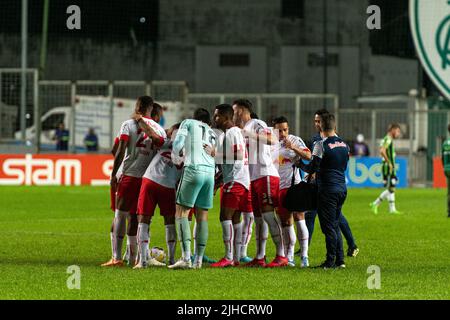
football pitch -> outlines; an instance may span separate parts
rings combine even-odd
[[[165,268],[149,268],[141,271],[128,268],[102,268],[98,266],[109,259],[111,254],[109,235],[112,213],[109,209],[109,190],[105,187],[9,187],[1,186],[0,191],[0,299],[265,299],[450,299],[450,221],[446,213],[446,195],[444,190],[428,189],[401,189],[396,192],[397,208],[405,214],[391,217],[387,212],[387,203],[382,204],[376,217],[367,206],[381,191],[373,189],[351,189],[343,210],[352,228],[360,253],[356,258],[346,258],[347,270],[300,269],[298,257],[296,268],[271,269],[236,268],[214,269],[207,266],[200,270],[169,270]],[[206,254],[216,259],[221,258],[223,253],[221,227],[218,218],[218,196],[214,208],[210,213],[209,238]],[[324,259],[325,251],[324,239],[317,221],[310,249],[310,262],[312,266],[320,264]],[[151,246],[165,246],[163,220],[157,213],[151,225]],[[66,269],[72,265],[80,266],[80,289],[68,289],[67,280],[71,276]],[[368,289],[369,266],[379,266],[381,288]],[[274,246],[270,239],[267,243],[269,260],[274,257]],[[255,251],[254,234],[248,251],[251,256]],[[177,258],[180,251],[177,243]]]

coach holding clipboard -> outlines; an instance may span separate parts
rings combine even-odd
[[[345,180],[345,173],[349,157],[349,147],[341,138],[336,135],[335,128],[335,118],[333,114],[322,114],[321,125],[323,139],[315,144],[312,154],[312,161],[307,165],[301,163],[300,166],[303,171],[311,174],[316,172],[316,179],[318,186],[317,210],[322,231],[325,235],[327,255],[326,256],[326,261],[318,267],[326,269],[335,268],[345,268],[342,238],[339,226],[339,219],[341,214],[341,210],[347,195],[347,190]]]

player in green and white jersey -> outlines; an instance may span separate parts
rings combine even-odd
[[[386,135],[382,140],[380,144],[380,154],[382,158],[382,172],[384,185],[386,188],[376,200],[369,204],[372,210],[376,215],[378,212],[378,206],[383,200],[387,199],[389,203],[389,212],[393,214],[401,214],[395,207],[395,185],[397,184],[397,180],[395,164],[395,155],[394,140],[398,138],[401,134],[401,130],[399,124],[394,123],[389,125],[388,131]]]
[[[208,209],[211,209],[213,205],[213,200],[215,169],[215,162],[214,157],[215,153],[216,137],[215,133],[210,127],[210,114],[206,109],[200,108],[194,112],[194,119],[187,119],[182,122],[173,143],[172,156],[173,163],[177,165],[184,161],[184,165],[183,172],[178,187],[176,195],[176,219],[175,223],[182,250],[182,258],[174,264],[168,267],[172,269],[184,268],[192,268],[190,247],[191,245],[191,232],[188,218],[189,212],[194,206],[196,209],[196,218],[197,224],[195,237],[196,239],[196,253],[193,268],[201,268],[204,253],[208,237],[208,224],[207,217]]]
[[[450,217],[450,137],[443,142],[442,147],[442,160],[445,176],[446,174],[447,180],[447,211],[449,219]],[[450,123],[448,126],[448,131],[450,134]]]

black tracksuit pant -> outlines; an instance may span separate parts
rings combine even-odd
[[[327,253],[326,258],[326,262],[330,264],[340,263],[344,263],[344,256],[342,238],[339,226],[339,222],[341,213],[341,209],[345,201],[347,194],[346,192],[341,192],[331,193],[319,191],[318,198],[318,209],[317,211],[321,228],[325,236]]]

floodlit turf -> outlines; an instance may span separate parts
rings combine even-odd
[[[379,194],[379,190],[363,190],[351,189],[344,210],[361,251],[357,258],[346,258],[347,270],[327,270],[291,268],[277,269],[252,269],[238,268],[221,270],[205,267],[201,270],[173,270],[152,268],[144,270],[133,270],[127,267],[111,269],[98,267],[110,257],[109,229],[113,213],[108,209],[109,199],[108,189],[100,187],[6,187],[2,186],[0,192],[0,299],[419,299],[450,299],[450,220],[446,214],[444,190],[420,189],[397,190],[397,208],[405,213],[402,217],[387,215],[387,203],[382,203],[378,217],[369,212],[368,203]],[[206,252],[210,257],[221,258],[223,251],[221,229],[218,219],[218,197],[210,216],[210,235]],[[324,257],[324,239],[317,221],[310,253],[310,261],[313,266],[321,263]],[[151,245],[165,247],[163,220],[158,214],[151,224]],[[67,267],[76,264],[81,268],[81,290],[68,290],[66,283],[68,278]],[[380,266],[381,273],[381,289],[369,290],[367,286],[367,268],[372,265]],[[269,238],[268,245],[268,257],[272,258],[274,254],[273,245]],[[255,246],[253,238],[249,253],[253,254]]]

